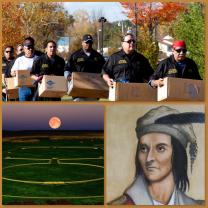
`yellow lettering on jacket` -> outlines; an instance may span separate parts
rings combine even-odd
[[[42,68],[48,68],[49,67],[48,64],[42,64]]]
[[[124,60],[119,60],[118,64],[126,64],[127,62],[127,61],[123,59]]]
[[[78,58],[77,60],[77,64],[79,62],[83,62],[84,60],[84,58]]]
[[[168,74],[173,74],[177,73],[177,70],[175,69],[169,69],[168,72]]]

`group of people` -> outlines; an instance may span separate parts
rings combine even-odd
[[[113,82],[127,82],[140,83],[147,82],[151,87],[155,88],[163,85],[163,77],[173,77],[195,79],[201,79],[196,63],[192,60],[186,57],[187,50],[185,41],[181,40],[175,41],[172,46],[173,50],[173,55],[162,61],[158,65],[157,69],[154,71],[149,62],[144,56],[135,50],[135,43],[136,41],[134,35],[128,33],[122,37],[121,43],[122,49],[109,57],[107,61],[105,61],[104,57],[93,48],[93,37],[89,34],[85,34],[82,39],[82,47],[70,55],[65,65],[64,59],[57,55],[56,52],[57,46],[55,41],[49,40],[44,47],[45,53],[35,50],[35,40],[31,37],[25,38],[22,45],[18,45],[17,49],[18,53],[15,59],[14,54],[14,48],[11,46],[6,46],[4,52],[4,56],[2,59],[2,70],[6,77],[11,77],[16,75],[16,71],[24,69],[30,70],[31,77],[34,81],[36,87],[19,87],[19,101],[42,100],[60,100],[60,98],[52,98],[50,99],[38,97],[38,83],[40,83],[43,75],[49,75],[64,76],[69,82],[71,79],[72,72],[79,72],[100,73],[103,78],[109,87],[113,87]]]

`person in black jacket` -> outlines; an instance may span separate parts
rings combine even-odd
[[[57,55],[56,54],[56,43],[52,40],[51,40],[47,42],[45,47],[46,53],[36,59],[33,64],[31,72],[32,78],[36,83],[41,82],[43,75],[47,75],[64,76],[64,71],[65,63],[64,59]],[[38,98],[38,100],[60,100],[60,98],[59,98],[45,99],[47,98],[42,99]],[[37,99],[37,92],[34,94],[36,94],[35,99]]]
[[[119,51],[111,55],[103,67],[102,72],[103,79],[105,80],[108,85],[108,86],[112,87],[113,85],[113,81],[120,82],[126,82],[139,83],[148,82],[150,77],[153,73],[154,72],[148,60],[141,54],[135,51],[135,39],[133,35],[134,34],[127,33],[122,39],[122,50]]]
[[[65,78],[69,81],[71,81],[71,76],[72,72],[78,72],[97,73],[101,73],[102,68],[105,62],[104,57],[99,53],[95,50],[94,50],[92,46],[93,44],[93,39],[91,35],[89,34],[85,34],[82,39],[82,48],[76,51],[70,56],[66,65],[64,74]],[[91,98],[73,97],[74,102],[75,101],[93,101],[98,99]]]
[[[9,45],[7,45],[6,47],[5,45],[4,52],[4,56],[2,58],[2,75],[4,75],[4,78],[5,78],[11,77],[10,72],[9,74],[9,69],[12,67],[14,59],[15,59],[14,54],[14,47]],[[2,93],[2,100],[5,101],[6,101],[7,98],[6,83],[4,79],[2,85],[3,86]]]
[[[87,34],[85,34],[82,39],[82,48],[74,52],[69,58],[67,63],[65,67],[65,76],[69,81],[71,78],[71,73],[74,72],[80,72],[97,73],[101,73],[102,67],[104,65],[105,61],[103,56],[95,50],[94,50],[92,46],[93,44],[93,39],[91,35]]]
[[[4,52],[4,56],[2,58],[2,74],[5,74],[5,77],[11,77],[9,73],[8,72],[9,68],[11,68],[10,66],[13,62],[15,58],[14,55],[14,47],[12,46],[5,46]]]
[[[173,50],[173,55],[172,55],[166,59],[163,60],[159,63],[157,68],[150,80],[149,84],[153,87],[163,86],[164,85],[163,80],[163,78],[168,77],[172,77],[190,79],[201,80],[201,78],[199,74],[198,68],[195,62],[191,59],[186,57],[186,51],[187,53],[186,45],[185,41],[181,40],[175,40],[172,46]]]

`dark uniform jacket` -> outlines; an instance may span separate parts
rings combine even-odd
[[[108,60],[103,67],[102,74],[108,74],[110,78],[114,79],[116,81],[124,80],[135,83],[142,83],[149,80],[150,77],[153,73],[154,72],[148,61],[142,54],[138,53],[135,50],[132,55],[128,55],[122,50],[117,52],[110,56]]]
[[[64,76],[64,71],[65,63],[64,59],[57,55],[54,56],[53,60],[52,62],[46,54],[39,56],[34,62],[33,65],[31,72],[31,74],[33,74],[37,76],[46,75]],[[58,98],[42,98],[38,97],[38,86],[36,82],[36,91],[34,95],[33,100],[50,101],[59,101],[62,99]]]
[[[175,60],[173,55],[171,55],[171,56],[164,60],[163,60],[159,63],[157,68],[153,75],[152,74],[151,80],[156,80],[160,78],[169,77],[183,78],[192,79],[201,80],[196,63],[191,59],[187,58],[183,61],[184,63],[184,67],[182,70],[182,71],[178,69],[177,64],[177,63]]]
[[[2,74],[5,74],[5,77],[11,77],[10,73],[11,71],[11,69],[14,63],[15,58],[12,59],[14,60],[9,61],[4,57],[2,57]]]
[[[92,50],[90,56],[87,56],[83,50],[84,49],[81,49],[75,52],[69,57],[68,62],[65,68],[65,71],[76,72],[80,72],[97,73],[101,73],[102,67],[104,65],[105,61],[103,57],[103,56],[93,49]]]
[[[54,62],[52,62],[46,54],[39,56],[34,62],[33,65],[31,72],[31,74],[38,75],[38,76],[43,75],[51,75],[60,76],[64,76],[64,71],[65,63],[64,59],[60,57],[57,55],[54,56]]]

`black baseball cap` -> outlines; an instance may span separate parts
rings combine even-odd
[[[85,34],[82,39],[82,41],[86,42],[90,41],[93,42],[93,38],[92,37],[90,34]]]

